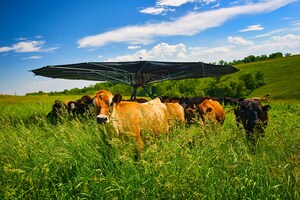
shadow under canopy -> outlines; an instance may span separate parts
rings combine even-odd
[[[152,96],[146,89],[146,85],[157,82],[168,80],[177,80],[195,78],[217,77],[220,76],[237,72],[239,70],[231,66],[214,65],[201,62],[170,62],[148,61],[129,61],[127,62],[90,62],[70,64],[46,66],[35,70],[31,70],[35,75],[46,76],[44,77],[67,79],[83,80],[104,81],[122,83],[133,86],[134,90],[131,98],[136,98],[136,89],[139,87],[143,87],[150,96]]]

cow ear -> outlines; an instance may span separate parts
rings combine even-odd
[[[272,108],[271,107],[270,105],[266,105],[262,107],[263,112],[264,111],[267,111]]]
[[[213,110],[213,108],[212,107],[208,107],[206,110],[206,112],[212,112]]]
[[[117,104],[122,100],[122,96],[119,94],[117,94],[113,97],[112,102]]]

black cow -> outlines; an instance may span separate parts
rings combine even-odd
[[[76,118],[76,117],[85,115],[86,116],[93,116],[93,112],[94,108],[93,103],[93,99],[90,97],[86,95],[87,96],[83,96],[82,98],[75,101],[70,101],[67,103],[68,109],[68,113],[69,111],[70,116]]]
[[[237,125],[242,124],[246,132],[248,139],[249,139],[254,142],[256,137],[264,136],[264,131],[268,124],[268,112],[271,107],[272,106],[268,105],[263,106],[259,101],[251,99],[245,99],[241,101],[240,100],[238,107],[234,109]]]
[[[67,105],[63,102],[60,100],[55,100],[55,102],[52,107],[52,110],[48,113],[46,117],[52,122],[50,123],[55,123],[58,121],[56,120],[60,120],[65,116],[66,116],[68,112]]]

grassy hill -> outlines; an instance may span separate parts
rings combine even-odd
[[[248,73],[260,71],[264,73],[266,85],[261,87],[257,89],[248,96],[264,96],[268,94],[271,99],[300,99],[300,55],[293,56],[275,59],[263,61],[244,64],[236,65],[236,69],[237,68],[241,70],[233,76],[239,76],[244,73]]]

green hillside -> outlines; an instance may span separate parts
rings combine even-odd
[[[300,99],[300,55],[296,55],[292,56],[263,61],[244,64],[236,65],[236,68],[240,69],[240,72],[236,73],[235,76],[239,76],[244,73],[248,73],[260,71],[264,73],[266,85],[261,87],[257,89],[248,96],[259,96],[261,97],[269,94],[269,98],[276,99]]]

